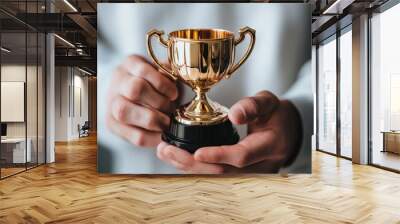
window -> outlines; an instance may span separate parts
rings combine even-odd
[[[320,43],[317,52],[318,88],[318,123],[318,132],[317,145],[319,150],[337,155],[346,158],[351,159],[352,155],[352,26],[350,24],[332,36]]]
[[[318,115],[318,149],[332,153],[336,153],[336,129],[336,80],[337,75],[336,66],[336,36],[333,36],[324,43],[319,45],[318,50],[318,108],[319,106]]]
[[[340,37],[340,102],[340,154],[345,157],[352,158],[352,37],[351,26],[350,26],[344,30]]]
[[[400,34],[398,26],[400,19],[400,5],[397,5],[381,13],[374,14],[371,20],[371,80],[370,84],[371,88],[370,99],[370,119],[371,123],[370,128],[370,135],[372,143],[370,158],[371,162],[376,165],[386,167],[391,169],[400,170],[400,75],[400,65],[399,61],[400,43]]]

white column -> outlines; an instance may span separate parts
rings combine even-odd
[[[46,39],[46,50],[47,48],[46,57],[47,64],[46,71],[46,106],[47,104],[46,111],[46,147],[46,163],[51,163],[55,161],[55,147],[54,143],[55,129],[55,49],[54,34],[47,34]]]
[[[318,125],[316,121],[317,111],[316,99],[317,95],[316,88],[316,73],[317,75],[316,66],[316,62],[317,64],[316,57],[316,46],[314,45],[312,45],[312,57],[311,64],[312,82],[313,100],[314,103],[313,108],[314,113],[313,116],[313,125],[312,144],[312,150],[316,150],[316,130],[317,125]]]
[[[353,97],[352,102],[352,159],[354,163],[363,164],[368,164],[368,15],[362,15],[359,17],[354,19],[352,25],[352,65],[353,63],[352,70],[353,75],[352,82],[352,93]]]

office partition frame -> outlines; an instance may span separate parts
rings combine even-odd
[[[0,46],[2,46],[2,35],[6,33],[20,33],[25,35],[25,89],[24,98],[25,146],[25,168],[22,170],[6,176],[2,172],[3,168],[0,166],[0,180],[13,176],[47,163],[47,116],[46,112],[47,104],[47,81],[46,83],[47,75],[47,33],[41,31],[14,17],[0,6],[1,12],[9,16],[24,27],[24,30],[13,31],[9,32],[0,29]],[[36,84],[35,98],[36,102],[36,122],[32,123],[37,127],[32,126],[36,131],[35,136],[32,136],[32,141],[36,140],[36,160],[34,163],[30,163],[28,167],[28,155],[27,151],[28,143],[28,119],[27,100],[28,93],[27,89],[28,79],[28,60],[28,33],[36,37],[36,43],[35,52],[36,60],[33,64],[36,68],[35,74]],[[23,1],[18,1],[25,5],[25,17],[28,12],[27,6],[29,1],[30,4],[36,4],[36,13],[39,13],[39,3],[46,3],[42,0],[27,0]],[[42,86],[41,99],[39,97],[39,66],[41,66],[41,84]],[[3,63],[2,53],[0,53],[0,83],[2,78],[1,70]],[[39,118],[39,100],[42,101],[42,113]],[[39,121],[41,121],[42,127],[40,134],[39,133]],[[42,142],[39,142],[39,135],[42,135]],[[40,149],[42,153],[40,162],[39,158]],[[39,58],[41,57],[43,63],[39,64]],[[38,41],[41,41],[41,50],[39,54],[40,45]],[[0,159],[1,157],[1,145],[0,143]],[[0,92],[0,100],[1,102],[1,90]],[[46,6],[45,13],[48,10]],[[2,109],[0,102],[0,110]],[[0,124],[1,122],[1,116],[0,118]]]

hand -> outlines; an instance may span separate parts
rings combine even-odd
[[[301,121],[298,111],[292,103],[286,100],[280,100],[270,92],[266,91],[262,91],[252,97],[244,98],[231,107],[228,116],[232,123],[238,125],[248,124],[248,135],[237,144],[229,146],[225,146],[207,147],[199,149],[193,154],[187,152],[164,142],[160,143],[157,148],[157,156],[164,161],[187,173],[206,174],[215,174],[235,172],[253,172],[274,173],[278,172],[281,167],[295,157],[299,149],[302,134]]]
[[[178,95],[176,84],[171,80],[161,73],[151,64],[143,58],[139,56],[130,56],[117,68],[113,74],[112,80],[108,94],[108,99],[107,101],[109,106],[106,117],[106,122],[111,131],[127,140],[135,145],[143,147],[156,147],[161,141],[161,133],[163,129],[168,127],[170,120],[168,114],[175,110],[174,101]]]

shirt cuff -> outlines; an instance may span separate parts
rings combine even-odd
[[[311,173],[311,139],[313,131],[313,100],[308,97],[302,96],[296,96],[294,97],[287,97],[287,99],[294,104],[300,115],[301,119],[302,134],[302,138],[300,148],[298,153],[295,159],[292,164],[289,164],[286,168],[289,173]]]

